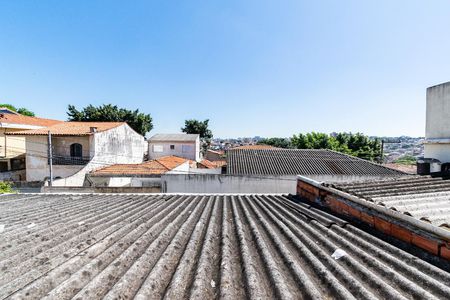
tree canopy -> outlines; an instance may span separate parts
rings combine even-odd
[[[208,140],[212,139],[213,135],[210,129],[208,128],[209,124],[209,119],[202,121],[197,120],[193,119],[188,119],[190,120],[185,120],[185,126],[180,130],[188,134],[199,134],[201,139]]]
[[[152,119],[150,115],[142,113],[137,109],[134,111],[122,108],[118,108],[116,105],[108,104],[97,106],[89,105],[80,111],[76,109],[74,105],[69,105],[67,113],[70,121],[81,121],[104,122],[125,122],[139,134],[144,135],[153,129]]]
[[[4,103],[6,104],[0,104],[0,107],[5,107],[9,109],[22,115],[29,116],[35,116],[34,112],[31,111],[25,108],[17,108],[13,105],[12,104],[8,104]]]
[[[311,133],[295,135],[292,137],[291,142],[294,148],[301,149],[328,149],[344,153],[368,160],[381,160],[381,143],[379,139],[372,139],[361,133],[339,133],[331,135],[323,133],[311,132]]]
[[[291,142],[289,138],[279,138],[276,137],[272,138],[266,138],[259,140],[257,144],[260,145],[268,145],[279,148],[292,148],[292,146]]]
[[[328,134],[316,132],[312,132],[310,133],[294,135],[291,139],[283,138],[268,138],[260,140],[257,144],[265,144],[280,148],[309,149],[329,149],[354,156],[369,160],[381,160],[381,141],[378,139],[372,139],[361,133],[339,133],[330,135]]]

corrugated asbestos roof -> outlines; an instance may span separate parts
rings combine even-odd
[[[96,132],[100,132],[108,130],[126,124],[125,122],[63,122],[47,127],[38,129],[22,131],[5,133],[11,135],[47,135],[49,130],[53,135],[68,136],[85,136],[95,134],[91,130],[92,126],[96,128]]]
[[[148,140],[151,142],[160,142],[164,141],[171,142],[171,141],[176,142],[195,142],[199,136],[198,134],[155,134]]]
[[[328,150],[292,149],[271,149],[257,150],[238,149],[227,151],[227,174],[254,175],[394,175],[405,175],[402,172],[388,168],[382,166],[365,160]]]
[[[172,195],[168,194],[140,195],[55,195],[13,195],[0,197],[0,223],[5,226],[0,235],[0,298],[10,297],[16,299],[23,297],[61,299],[125,299],[132,298],[143,299],[156,298],[177,299],[183,298],[204,299],[220,298],[237,299],[311,298],[370,299],[380,298],[389,299],[411,298],[432,299],[450,297],[450,274],[364,232],[337,218],[303,204],[296,204],[282,195]],[[337,260],[333,256],[345,254]]]
[[[420,177],[409,177],[403,178],[380,180],[374,180],[354,183],[329,185],[335,188],[388,208],[398,211],[424,221],[431,223],[436,226],[444,227],[450,230],[450,180],[445,180],[441,178],[432,178],[428,176]]]

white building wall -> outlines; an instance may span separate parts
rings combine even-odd
[[[180,157],[196,161],[200,161],[200,140],[198,139],[194,142],[170,142],[172,141],[163,142],[149,141],[148,145],[148,149],[149,159],[151,160],[166,156],[170,156],[171,155]],[[183,151],[183,146],[187,146],[190,147],[189,151]],[[155,149],[155,145],[157,149],[163,147],[161,152],[154,151]],[[173,144],[174,149],[169,148]]]
[[[147,145],[144,140],[144,137],[135,132],[132,128],[125,124],[103,132],[99,132],[88,137],[79,137],[78,142],[83,143],[83,149],[89,149],[89,152],[83,153],[83,155],[90,156],[91,160],[88,164],[83,166],[69,165],[53,165],[54,178],[62,177],[54,182],[54,186],[83,186],[86,173],[105,166],[120,163],[141,163],[143,160],[144,151]],[[49,176],[49,167],[47,161],[47,137],[43,136],[29,136],[26,138],[27,158],[27,181],[41,181],[45,179]],[[71,143],[62,143],[63,137],[58,137],[60,145],[65,144],[68,148],[72,142],[77,142],[77,137],[70,137],[66,140]],[[89,145],[85,147],[87,140]]]
[[[190,174],[186,175],[178,174],[164,174],[161,178],[162,192],[173,193],[276,193],[295,194],[297,181],[295,175],[278,176],[274,175],[254,175],[242,176],[228,175],[206,174]],[[344,182],[361,181],[369,179],[375,179],[388,178],[385,176],[358,176],[336,175],[306,175],[310,178],[320,182]]]
[[[426,129],[424,149],[424,156],[427,158],[434,158],[439,160],[443,163],[450,162],[450,82],[431,87],[427,89],[426,118]]]

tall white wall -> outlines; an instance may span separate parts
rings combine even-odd
[[[431,87],[427,89],[426,118],[426,130],[424,146],[424,154],[426,158],[434,158],[439,160],[443,163],[450,162],[450,82]]]
[[[271,175],[254,175],[240,176],[212,174],[190,174],[186,175],[180,174],[164,174],[161,178],[162,192],[173,193],[287,193],[296,194],[296,175],[283,176]],[[361,181],[369,179],[377,179],[386,178],[386,176],[372,176],[320,175],[306,175],[310,178],[320,182],[344,182]]]

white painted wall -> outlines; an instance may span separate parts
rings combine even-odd
[[[62,177],[62,179],[54,180],[54,186],[83,186],[86,173],[105,166],[120,163],[142,163],[144,152],[147,146],[144,137],[135,132],[132,128],[125,124],[118,127],[105,131],[97,133],[88,137],[79,137],[78,141],[83,144],[83,155],[90,156],[91,160],[87,165],[81,166],[77,166],[53,165],[54,177]],[[27,181],[41,181],[49,176],[49,167],[47,161],[47,137],[43,136],[27,136],[26,140],[27,154]],[[77,142],[77,137],[68,137],[66,142],[62,141],[64,137],[57,137],[59,145],[66,145],[68,148],[73,142]],[[59,147],[57,151],[63,151]],[[88,147],[85,146],[88,140]]]
[[[273,180],[263,176],[236,176],[224,175],[206,174],[184,175],[165,174],[161,178],[163,192],[174,193],[296,193],[296,176],[271,176]]]
[[[150,141],[148,143],[148,154],[150,160],[159,158],[164,156],[168,156],[172,155],[196,161],[200,161],[200,142],[199,138],[194,142],[176,142],[166,141],[168,142]],[[190,147],[190,151],[184,152],[183,150],[183,146],[187,146]],[[162,147],[162,152],[155,152],[155,147]],[[170,145],[174,145],[174,149],[170,149]]]
[[[169,193],[289,193],[296,194],[296,176],[273,176],[275,175],[259,176],[255,175],[251,176],[218,175],[214,174],[190,174],[186,175],[176,174],[166,174],[161,177],[162,191]],[[327,175],[311,175],[310,178],[320,182],[342,182],[361,181],[369,179],[387,178],[380,176],[349,176],[341,175],[337,176]]]
[[[434,86],[427,89],[426,118],[426,129],[424,149],[424,156],[427,158],[434,158],[439,160],[443,163],[450,162],[450,82]]]
[[[425,144],[424,145],[424,153],[426,158],[433,158],[437,159],[443,163],[450,162],[450,143],[448,144],[434,143],[427,143]]]
[[[186,162],[178,166],[170,171],[167,172],[167,174],[185,174],[189,173],[190,168],[190,164],[189,161],[186,161]]]

